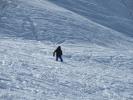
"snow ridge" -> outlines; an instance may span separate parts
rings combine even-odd
[[[133,36],[132,31],[133,33],[133,10],[132,12],[133,6],[133,1],[131,0],[112,0],[106,1],[108,0],[103,0],[102,2],[98,0],[78,0],[74,1],[68,0],[63,1],[61,0],[47,0],[53,2],[58,5],[70,10],[79,14],[89,19],[90,19],[95,22],[107,27],[111,28],[124,34],[129,36]]]

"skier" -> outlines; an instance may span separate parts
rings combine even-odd
[[[62,56],[63,54],[62,53],[61,46],[58,46],[56,50],[53,52],[53,56],[55,56],[56,53],[56,60],[57,62],[59,58],[61,61],[62,63],[63,61]]]

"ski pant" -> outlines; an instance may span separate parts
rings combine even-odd
[[[59,58],[62,63],[63,61],[62,56],[56,56],[56,60],[57,62]]]

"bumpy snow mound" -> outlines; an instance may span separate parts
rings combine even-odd
[[[2,2],[1,5],[2,9],[0,9],[1,13],[0,22],[0,34],[5,36],[14,36],[26,38],[28,39],[45,40],[51,41],[59,43],[68,42],[81,42],[92,43],[104,46],[115,46],[130,45],[130,39],[120,33],[108,28],[101,25],[93,22],[84,17],[73,12],[65,9],[47,1],[43,0],[29,0],[31,1],[23,0],[12,0],[8,1],[8,2],[3,0],[3,4]]]
[[[56,4],[68,9],[77,13],[85,17],[103,25],[109,27],[125,34],[129,36],[133,36],[133,5],[133,1],[131,0],[99,0],[48,0],[54,2]]]

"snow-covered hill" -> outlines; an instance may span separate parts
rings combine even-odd
[[[53,2],[65,8],[75,12],[89,19],[90,19],[95,22],[100,24],[111,28],[124,34],[129,36],[133,36],[133,0],[101,0],[69,0],[48,0]]]
[[[81,42],[92,43],[104,46],[113,47],[123,46],[127,45],[127,44],[131,46],[132,44],[132,40],[126,36],[116,31],[109,28],[96,23],[88,19],[83,16],[61,7],[44,0],[29,0],[31,1],[23,0],[10,0],[10,2],[3,1],[1,4],[1,10],[0,31],[1,35],[23,37],[27,39],[46,40],[52,41],[57,43],[70,42]]]
[[[132,30],[132,26],[129,25],[132,24],[132,19],[127,9],[120,0],[115,1],[113,0],[54,0],[55,1],[47,0],[0,0],[0,100],[133,100],[133,50],[132,52],[133,44],[133,38],[128,36]],[[61,45],[63,50],[63,57],[64,61],[63,63],[55,61],[55,58],[51,57],[54,50],[58,45]],[[124,0],[130,2],[130,4],[126,3],[126,4],[130,11],[132,7],[132,0]],[[123,26],[117,27],[113,27],[118,24],[115,23],[117,18],[119,23],[121,21]],[[116,4],[110,8],[109,4],[113,4],[114,3]],[[104,21],[107,17],[108,22]],[[90,2],[88,7],[88,1]],[[120,11],[118,11],[117,6]],[[124,29],[126,31],[121,31]],[[119,27],[121,30],[118,30]]]

